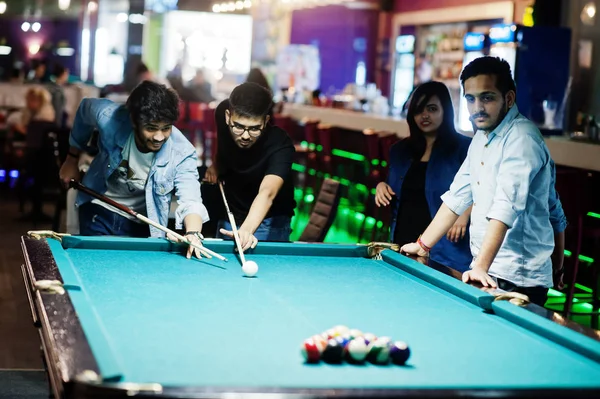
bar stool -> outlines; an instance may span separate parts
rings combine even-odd
[[[318,120],[308,118],[304,118],[297,123],[297,133],[302,142],[301,144],[295,144],[296,151],[295,156],[295,162],[302,166],[304,170],[296,175],[296,187],[300,188],[303,194],[314,194],[318,188],[318,184],[316,175],[318,166],[317,151],[316,151],[317,131]],[[305,195],[302,195],[302,199],[298,202],[298,208],[302,211],[307,211],[309,204],[304,202]]]
[[[594,224],[587,215],[594,205],[600,203],[599,199],[594,197],[592,190],[594,186],[593,177],[589,172],[576,169],[564,168],[557,168],[556,179],[556,188],[559,194],[563,208],[569,224],[565,233],[566,239],[566,249],[573,248],[571,257],[565,261],[565,283],[567,287],[563,315],[568,318],[574,315],[586,314],[589,312],[573,312],[573,304],[575,300],[575,286],[580,271],[581,257],[585,238],[594,242],[586,251],[592,251],[595,262],[591,264],[592,301],[591,326],[597,330],[600,302],[599,297],[600,293],[598,285],[600,252],[600,223]]]

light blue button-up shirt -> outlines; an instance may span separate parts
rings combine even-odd
[[[200,215],[204,223],[209,220],[209,215],[202,201],[197,166],[197,155],[194,147],[177,128],[173,127],[171,135],[157,153],[151,166],[145,190],[147,217],[163,226],[167,226],[168,222],[172,193],[176,195],[178,204],[175,214],[175,229],[182,229],[184,217],[190,214]],[[129,113],[123,106],[106,99],[93,99],[87,98],[82,100],[75,117],[70,138],[70,145],[82,150],[88,143],[94,130],[98,129],[99,135],[98,145],[99,150],[83,180],[83,184],[95,191],[104,194],[107,188],[106,183],[109,177],[118,167],[122,160],[122,149],[133,131]],[[93,198],[80,191],[77,196],[76,206],[80,206]],[[151,237],[164,237],[166,233],[150,225]]]
[[[554,249],[554,232],[563,232],[567,223],[555,186],[555,167],[542,135],[534,124],[519,113],[518,108],[514,105],[497,128],[489,134],[476,132],[465,160],[449,189],[441,198],[453,212],[460,215],[472,204],[470,235],[470,247],[475,260],[478,255],[491,218],[500,221],[509,227],[499,251],[488,272],[491,276],[501,278],[523,287],[543,286],[549,287],[553,286],[551,256]]]

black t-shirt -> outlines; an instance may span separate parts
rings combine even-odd
[[[425,192],[426,173],[428,164],[427,162],[413,162],[406,174],[405,179],[402,185],[401,200],[399,207],[396,227],[394,234],[394,242],[401,246],[416,241],[420,234],[425,230],[432,220]]]
[[[247,149],[240,148],[235,144],[225,119],[225,111],[229,106],[229,101],[225,100],[219,104],[215,112],[217,131],[217,166],[219,177],[224,183],[224,188],[228,203],[238,225],[243,223],[258,192],[263,179],[267,175],[276,175],[282,178],[284,182],[265,218],[277,216],[293,216],[295,207],[292,166],[295,150],[292,140],[284,130],[270,123],[266,127],[261,135],[253,146]]]

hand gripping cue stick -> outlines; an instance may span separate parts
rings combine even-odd
[[[184,243],[197,249],[204,255],[208,257],[211,255],[223,261],[227,262],[226,258],[203,246],[200,246],[188,240],[183,236],[159,224],[123,205],[101,194],[100,194],[78,182],[71,178],[70,187],[71,187],[86,193],[95,198],[111,206],[135,217],[141,221],[175,237]]]

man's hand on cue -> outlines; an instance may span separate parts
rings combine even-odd
[[[187,259],[191,259],[191,258],[194,253],[197,258],[202,258],[202,252],[197,248],[193,246],[188,244],[186,256]],[[198,246],[202,246],[202,242],[198,236],[194,234],[188,234],[183,237],[190,242]],[[180,243],[184,242],[170,234],[167,234],[167,239],[173,242]],[[208,258],[212,257],[207,254],[204,255]]]
[[[244,252],[249,249],[255,249],[258,243],[258,239],[250,232],[242,228],[237,229],[240,241],[240,245]],[[220,229],[221,233],[235,240],[233,231],[231,230]]]

